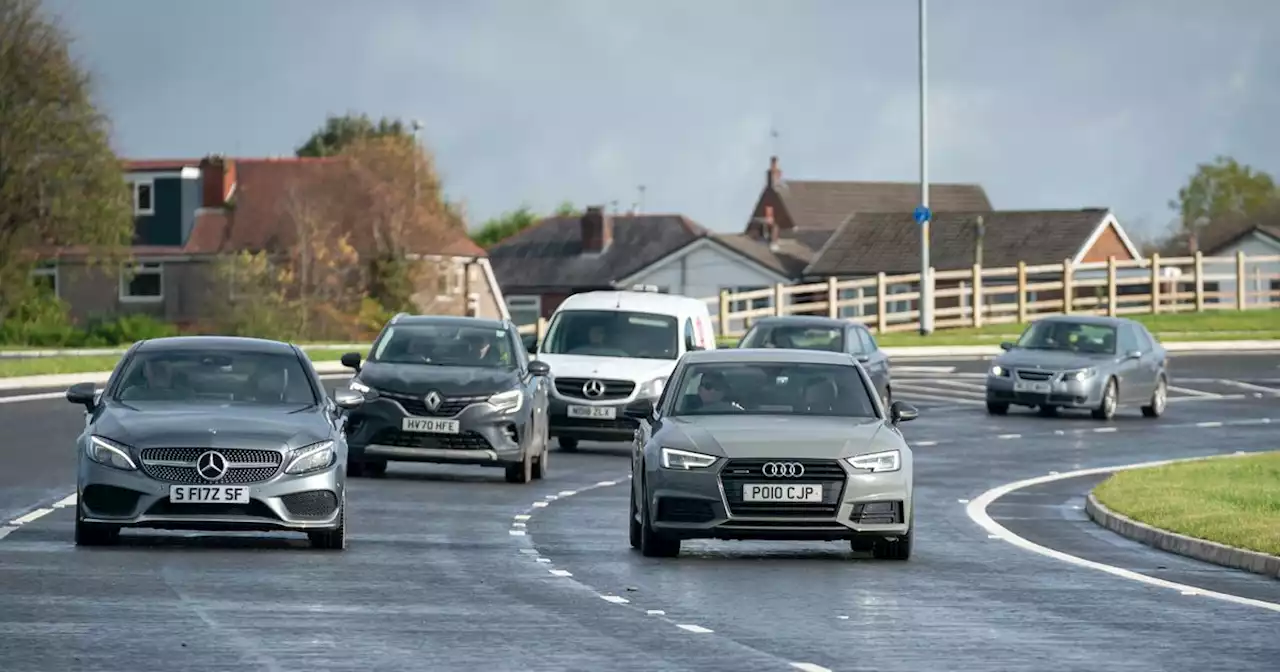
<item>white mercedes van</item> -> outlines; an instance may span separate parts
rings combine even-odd
[[[557,437],[561,450],[576,451],[580,440],[603,441],[632,441],[637,422],[624,416],[621,409],[638,398],[658,399],[678,359],[687,351],[717,347],[707,302],[684,296],[661,294],[650,289],[637,291],[595,291],[571,295],[554,312],[541,342],[537,344],[536,358],[550,365],[551,385],[549,397],[550,435]]]

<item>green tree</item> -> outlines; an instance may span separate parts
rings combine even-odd
[[[93,103],[89,76],[69,54],[70,36],[55,20],[44,15],[40,0],[0,0],[0,319],[23,300],[31,285],[28,281],[33,264],[63,245],[87,246],[96,262],[116,259],[133,236],[132,202],[123,177],[123,165],[109,145],[109,122]]]
[[[523,205],[513,211],[507,212],[488,220],[471,236],[472,240],[482,247],[488,248],[536,224],[542,217],[534,212],[528,205]],[[560,217],[570,217],[578,213],[572,202],[564,201],[556,209],[552,215]]]
[[[329,115],[322,127],[314,132],[294,153],[299,157],[323,157],[336,156],[355,141],[361,139],[388,137],[397,137],[412,140],[413,136],[411,130],[402,120],[383,117],[375,121],[366,114],[347,114],[345,115]]]
[[[1179,213],[1180,223],[1179,237],[1184,238],[1199,234],[1206,228],[1227,222],[1256,217],[1280,199],[1280,192],[1271,175],[1240,163],[1231,157],[1219,156],[1211,163],[1200,163],[1187,184],[1179,190],[1177,199],[1170,202],[1170,207]]]

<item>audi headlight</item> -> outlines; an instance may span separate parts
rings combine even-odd
[[[999,365],[993,365],[990,369],[990,375],[998,377],[1003,377],[1008,375],[1008,370],[1003,367]]]
[[[642,384],[639,389],[638,398],[657,398],[661,395],[668,377],[658,377]]]
[[[493,395],[488,399],[488,403],[492,405],[500,412],[516,412],[522,408],[524,396],[524,392],[522,388],[518,388]]]
[[[699,453],[668,448],[661,448],[661,460],[663,468],[685,470],[706,468],[715,463],[718,458],[714,456]]]
[[[1064,374],[1064,379],[1070,381],[1084,381],[1096,375],[1097,371],[1093,368],[1087,368],[1081,370],[1069,371]]]
[[[286,474],[302,474],[327,468],[333,464],[336,457],[333,441],[327,440],[295,450],[292,458],[285,470]]]
[[[137,466],[130,456],[128,446],[97,436],[90,436],[86,449],[87,456],[93,461],[103,465],[123,470],[137,470]]]
[[[901,455],[898,449],[850,457],[845,460],[856,469],[868,470],[874,473],[898,471],[901,467]]]

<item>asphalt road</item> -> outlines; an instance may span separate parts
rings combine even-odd
[[[983,362],[912,362],[896,375],[921,391],[896,390],[894,396],[919,403],[923,415],[903,429],[916,448],[918,525],[916,551],[909,563],[880,562],[825,543],[689,542],[677,559],[643,559],[626,540],[628,462],[624,444],[588,444],[580,454],[554,453],[550,479],[525,486],[504,483],[500,470],[393,465],[386,480],[352,480],[349,549],[341,554],[313,552],[300,537],[131,533],[119,548],[76,549],[66,497],[74,490],[72,441],[83,415],[63,400],[0,404],[0,669],[5,672],[199,670],[863,670],[888,671],[979,670],[1275,670],[1280,656],[1280,581],[1198,563],[1127,542],[1084,519],[1083,494],[1103,476],[1068,477],[1077,470],[1212,453],[1275,449],[1280,395],[1219,382],[1280,378],[1280,355],[1175,358],[1179,377],[1215,382],[1189,383],[1161,420],[1146,420],[1133,408],[1107,424],[1084,415],[1042,418],[1028,412],[992,419],[974,402],[973,374],[985,370]],[[1067,478],[1008,492],[986,508],[990,517],[1025,542],[993,537],[968,515],[991,488],[1054,472]],[[1176,590],[1083,566],[1090,561],[1185,585]],[[1069,555],[1050,558],[1026,548],[1033,543]],[[1205,591],[1260,600],[1243,605]]]

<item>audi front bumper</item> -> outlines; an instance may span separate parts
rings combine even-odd
[[[514,412],[501,411],[478,398],[450,415],[421,416],[408,413],[398,400],[381,397],[367,401],[349,416],[347,432],[349,460],[356,462],[373,460],[494,466],[505,466],[522,462],[532,427],[532,410],[527,402]],[[406,431],[404,424],[406,417],[418,420],[447,421],[443,431]]]
[[[717,539],[836,540],[895,537],[911,530],[913,485],[909,465],[896,472],[868,473],[853,469],[841,460],[795,459],[722,459],[706,469],[678,470],[646,465],[645,490],[652,527],[663,535],[684,539],[711,538]],[[811,494],[819,487],[820,497],[808,502],[748,502],[743,492],[753,485],[777,486]],[[768,462],[803,463],[806,473],[799,477],[764,477],[761,466]]]
[[[82,456],[78,468],[77,505],[82,521],[124,527],[182,530],[233,531],[321,531],[336,528],[339,524],[345,486],[344,465],[335,464],[323,470],[300,475],[282,474],[283,465],[268,479],[256,483],[207,482],[197,478],[180,477],[173,480],[162,480],[147,473],[148,467],[139,464],[139,469],[128,471],[100,464]],[[245,503],[183,503],[170,501],[171,487],[176,486],[232,486],[248,488],[249,501]]]

